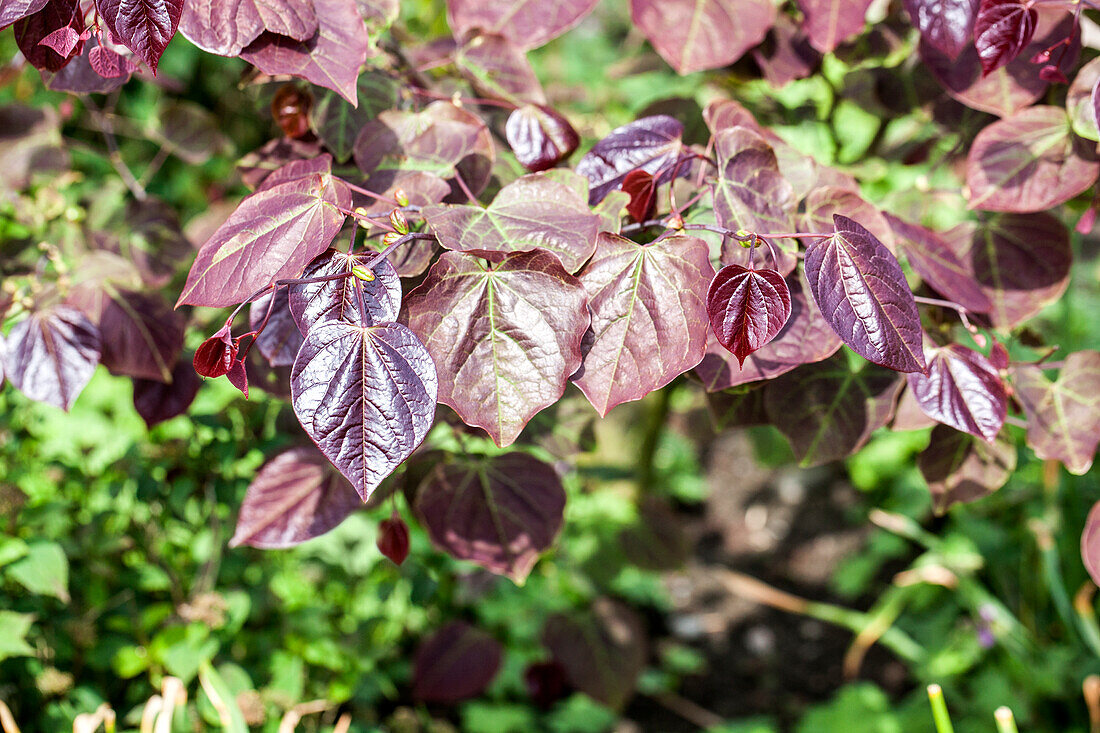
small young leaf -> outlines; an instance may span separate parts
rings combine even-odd
[[[100,332],[80,311],[68,306],[57,306],[50,309],[36,312],[14,326],[6,339],[3,360],[7,379],[30,399],[69,410],[84,387],[91,378],[100,359]]]
[[[64,28],[70,28],[79,35],[85,30],[84,19],[78,0],[49,0],[40,10],[15,22],[13,30],[18,48],[29,63],[36,68],[44,71],[57,72],[66,66],[72,58],[83,50],[82,44],[77,44],[68,55],[63,56],[47,45],[43,45],[42,41],[58,30]]]
[[[337,526],[363,504],[359,496],[346,479],[339,475],[321,453],[313,447],[296,447],[280,453],[262,467],[249,486],[241,506],[234,534],[229,544],[233,547],[244,545],[265,549],[273,549],[291,547],[324,534]]]
[[[436,370],[426,349],[411,331],[397,322],[367,327],[332,319],[313,326],[307,335],[291,371],[292,404],[302,427],[366,501],[377,486],[421,444],[431,426],[435,413],[437,389]]]
[[[527,104],[516,108],[509,116],[505,128],[506,139],[522,166],[531,173],[551,168],[574,152],[579,144],[579,136],[567,120],[553,109],[544,105]]]
[[[451,621],[421,643],[416,652],[413,664],[413,697],[420,701],[454,705],[460,701],[479,696],[492,681],[500,667],[503,654],[503,646],[486,633],[462,621]]]
[[[969,433],[992,443],[1000,432],[1007,414],[1007,394],[998,370],[981,354],[956,343],[936,350],[929,363],[927,373],[912,373],[907,376],[909,387],[924,413],[935,420],[963,432]]]
[[[1090,469],[1100,438],[1100,351],[1080,351],[1069,355],[1055,382],[1048,380],[1040,367],[1027,365],[1012,369],[1012,380],[1016,395],[1027,416],[1027,441],[1039,458],[1060,460],[1072,474],[1083,475]]]
[[[775,270],[755,270],[736,265],[730,265],[721,269],[711,282],[707,297],[707,310],[711,327],[720,344],[735,355],[743,368],[746,357],[771,341],[785,325],[791,313],[790,293],[782,276]]]
[[[598,204],[610,191],[619,187],[624,177],[633,170],[641,169],[658,177],[661,183],[671,179],[674,167],[680,160],[682,146],[683,124],[673,118],[663,115],[642,118],[614,130],[610,134],[595,144],[576,166],[576,172],[588,178],[590,184],[589,205]],[[687,166],[683,166],[682,174],[687,172]]]
[[[115,39],[132,51],[150,67],[155,74],[161,55],[176,32],[184,5],[184,0],[96,0],[96,7],[101,18]]]
[[[727,66],[737,60],[747,51],[762,41],[776,19],[776,5],[770,0],[631,0],[631,14],[634,24],[653,45],[656,51],[680,74],[684,74]]]
[[[841,339],[858,354],[875,363],[902,372],[923,371],[925,367],[920,320],[915,301],[898,262],[885,246],[871,233],[847,217],[834,215],[835,233],[832,237],[814,242],[807,250],[805,259],[806,273],[811,292],[819,308]]]
[[[494,457],[470,456],[451,462],[438,464],[417,489],[413,506],[436,546],[456,558],[471,561],[494,573],[506,575],[518,583],[523,583],[541,553],[550,547],[562,528],[566,496],[559,476],[553,467],[526,454],[516,452]]]
[[[904,5],[915,27],[919,29],[922,40],[954,60],[969,43],[979,5],[979,0],[904,0]]]
[[[935,512],[941,515],[954,504],[974,501],[992,493],[1005,484],[1016,467],[1017,453],[1015,444],[1000,436],[991,441],[980,440],[966,433],[957,431],[946,425],[938,425],[932,431],[929,445],[917,458],[917,465],[929,486]]]
[[[1014,60],[1028,44],[1035,33],[1038,17],[1036,11],[1027,0],[981,0],[974,24],[974,38],[984,76]]]
[[[238,347],[236,341],[232,338],[228,324],[207,339],[197,348],[193,358],[193,366],[196,373],[204,377],[216,378],[227,374],[237,360]]]
[[[375,278],[368,282],[351,277],[323,282],[292,284],[289,288],[289,309],[301,333],[306,335],[315,324],[332,320],[338,320],[357,325],[367,326],[397,321],[401,305],[402,291],[399,277],[389,261],[378,261],[369,269]],[[346,273],[371,262],[374,255],[369,254],[352,255],[331,249],[314,259],[303,272],[303,280]]]
[[[655,208],[657,187],[653,176],[648,172],[641,170],[634,170],[627,174],[622,183],[622,191],[630,196],[630,200],[626,207],[629,214],[635,221],[640,222],[647,220],[652,214]]]
[[[590,338],[586,339],[583,365],[572,379],[602,416],[622,402],[640,399],[696,365],[702,358],[706,340],[707,313],[703,293],[713,274],[705,241],[694,237],[674,236],[643,246],[616,235],[601,232],[595,256],[579,277],[588,295],[592,321]]]
[[[567,273],[554,255],[542,250],[505,254],[493,252],[445,252],[432,267],[425,280],[404,299],[410,328],[422,338],[439,370],[439,401],[451,406],[467,424],[484,428],[499,446],[511,445],[531,417],[560,398],[571,375],[581,364],[581,341],[590,323],[585,290],[579,281]]]
[[[379,551],[397,565],[402,565],[409,553],[410,547],[410,541],[409,528],[401,517],[395,511],[390,518],[383,520],[379,526],[377,544]]]

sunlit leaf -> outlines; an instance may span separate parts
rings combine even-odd
[[[453,33],[457,36],[462,36],[468,31],[476,29],[504,36],[523,49],[537,48],[574,26],[592,10],[598,0],[449,0],[447,4],[448,18]]]
[[[3,359],[7,379],[30,399],[59,407],[66,410],[70,409],[81,391],[91,378],[100,359],[100,335],[98,330],[80,311],[68,306],[58,306],[50,309],[35,312],[14,326],[5,340]]]
[[[941,423],[992,442],[1000,432],[1007,414],[1007,395],[1003,381],[998,371],[981,353],[957,344],[952,344],[935,350],[928,364],[927,373],[912,373],[907,376],[909,387],[924,413]]]
[[[382,260],[375,263],[369,268],[375,279],[364,282],[354,276],[323,282],[293,284],[288,288],[289,310],[301,333],[305,334],[318,323],[333,320],[340,320],[357,325],[373,325],[396,321],[400,310],[402,291],[397,273],[388,261]],[[365,267],[374,259],[372,254],[351,254],[331,249],[319,255],[303,272],[303,280],[349,273],[357,266]]]
[[[1084,475],[1091,467],[1100,439],[1100,351],[1080,351],[1069,355],[1056,380],[1052,382],[1044,375],[1041,367],[1026,365],[1013,368],[1011,374],[1016,397],[1026,412],[1028,426],[1027,441],[1039,458],[1060,460],[1072,474]]]
[[[49,0],[40,10],[15,22],[13,29],[15,39],[20,51],[29,63],[36,68],[51,72],[60,71],[72,57],[80,54],[83,48],[79,43],[68,56],[62,56],[48,46],[41,43],[48,36],[61,28],[70,27],[79,34],[84,31],[84,20],[77,0]]]
[[[1035,33],[1037,22],[1037,11],[1025,0],[981,0],[974,24],[974,38],[984,74],[988,74],[994,70],[1005,65],[1015,59],[1028,44]]]
[[[872,0],[797,0],[805,16],[803,27],[812,45],[822,53],[831,53],[841,43],[862,31],[865,25],[865,17]]]
[[[748,50],[762,41],[776,17],[776,5],[770,0],[631,0],[631,14],[635,25],[649,40],[660,55],[680,74],[723,67],[733,63]]]
[[[979,0],[904,0],[904,5],[915,27],[920,30],[922,39],[927,43],[953,59],[957,57],[970,42],[975,17],[978,11]]]
[[[734,354],[743,368],[745,358],[771,341],[785,325],[791,313],[791,299],[789,290],[783,278],[777,271],[748,269],[737,265],[728,265],[720,270],[711,282],[707,297],[707,310],[712,330],[721,345]]]
[[[186,0],[178,30],[190,41],[204,51],[223,56],[236,56],[265,31],[299,41],[309,41],[318,30],[319,25],[313,2],[304,0]]]
[[[573,153],[579,143],[579,136],[567,120],[549,106],[528,104],[516,108],[509,116],[505,128],[506,138],[517,158],[527,171],[536,172],[552,167]]]
[[[680,160],[682,144],[683,125],[673,118],[661,115],[642,118],[614,130],[610,134],[595,144],[576,166],[576,172],[588,178],[590,184],[589,203],[594,205],[600,202],[610,191],[619,187],[624,177],[633,170],[641,169],[657,177],[663,182],[671,179],[676,165]]]
[[[96,7],[100,18],[116,39],[131,50],[155,72],[162,54],[177,30],[185,0],[96,0]]]

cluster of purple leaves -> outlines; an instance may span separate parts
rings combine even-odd
[[[289,74],[333,91],[312,106],[294,93],[278,101],[276,113],[286,134],[245,158],[241,175],[255,190],[199,250],[177,305],[252,307],[249,333],[233,336],[232,318],[196,352],[193,364],[206,377],[225,375],[247,393],[253,345],[269,371],[280,369],[301,426],[320,450],[297,448],[275,457],[256,478],[244,505],[234,542],[272,547],[290,546],[328,530],[374,492],[424,442],[440,401],[503,448],[574,382],[600,415],[690,374],[703,384],[722,423],[774,423],[806,464],[839,459],[859,449],[880,426],[939,422],[920,464],[940,510],[997,489],[1015,464],[1004,427],[1010,408],[1022,413],[1033,450],[1080,473],[1089,468],[1098,441],[1097,352],[1072,354],[1052,382],[1039,364],[1012,364],[990,329],[1013,330],[1062,295],[1072,262],[1068,231],[1048,210],[1092,188],[1100,172],[1095,150],[1099,67],[1085,66],[1073,80],[1065,108],[1035,104],[1051,83],[1064,83],[1079,54],[1079,5],[1038,9],[1023,0],[906,0],[926,66],[956,100],[1002,117],[977,134],[966,161],[967,197],[986,217],[943,233],[886,214],[861,197],[857,181],[797,153],[732,100],[714,102],[703,113],[711,138],[706,147],[685,144],[683,121],[655,114],[614,130],[568,169],[580,138],[567,119],[550,106],[525,54],[581,21],[596,3],[586,0],[527,3],[450,1],[447,9],[453,37],[410,50],[397,64],[448,66],[507,118],[483,115],[423,86],[423,79],[360,69],[377,53],[371,30],[394,20],[393,5],[336,0],[259,5],[222,2],[105,2],[89,7],[7,0],[0,4],[0,25],[12,24],[28,61],[60,77],[94,44],[125,47],[153,70],[176,29],[210,53],[242,57],[270,76]],[[554,468],[518,451],[495,456],[431,456],[431,468],[411,491],[412,507],[437,547],[521,581],[560,529],[565,496]],[[682,74],[725,66],[750,52],[764,75],[777,83],[811,73],[819,58],[864,32],[869,0],[798,0],[794,17],[766,1],[632,0],[632,19],[660,55]],[[161,327],[141,338],[118,338],[120,319],[164,311],[107,282],[19,322],[8,335],[3,364],[11,382],[34,398],[69,407],[99,360],[116,372],[175,386],[180,343]],[[395,209],[418,228],[385,257],[333,249],[349,217],[371,237],[383,234]],[[499,173],[494,130],[529,174],[503,182],[487,205],[476,200]],[[926,333],[901,260],[936,298],[928,312],[961,324]],[[381,542],[391,557],[402,557],[408,538],[395,522]],[[858,365],[836,353],[842,343],[871,363]],[[399,88],[434,102],[402,105]],[[981,351],[958,342],[967,331]]]

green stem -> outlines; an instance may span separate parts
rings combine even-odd
[[[954,731],[941,687],[936,684],[932,684],[927,688],[937,733],[954,733]]]
[[[638,469],[637,480],[640,495],[648,494],[653,487],[655,475],[655,454],[662,434],[670,412],[671,394],[676,386],[670,385],[658,391],[647,417],[643,439],[639,451],[641,461]]]
[[[1018,733],[1018,729],[1016,725],[1012,711],[1007,707],[1001,706],[994,713],[998,733]]]

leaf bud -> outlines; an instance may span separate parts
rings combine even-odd
[[[355,216],[359,218],[368,218],[369,214],[368,210],[362,206],[358,206],[354,211]]]
[[[388,247],[392,245],[398,241],[403,235],[397,232],[387,232],[383,237],[382,242],[384,246]]]
[[[354,265],[351,270],[352,274],[361,281],[370,282],[375,281],[375,275],[371,270],[361,265]]]
[[[409,225],[404,213],[399,209],[393,209],[390,214],[390,222],[395,231],[403,235],[409,233]]]
[[[402,207],[409,206],[410,202],[407,194],[404,190],[399,188],[395,191],[393,196],[398,205]]]
[[[682,230],[684,226],[684,222],[682,218],[679,214],[674,214],[666,221],[666,227],[671,229]]]
[[[396,564],[401,565],[408,556],[410,547],[410,537],[408,527],[398,513],[394,511],[389,519],[383,520],[380,524],[377,545],[381,553]]]

